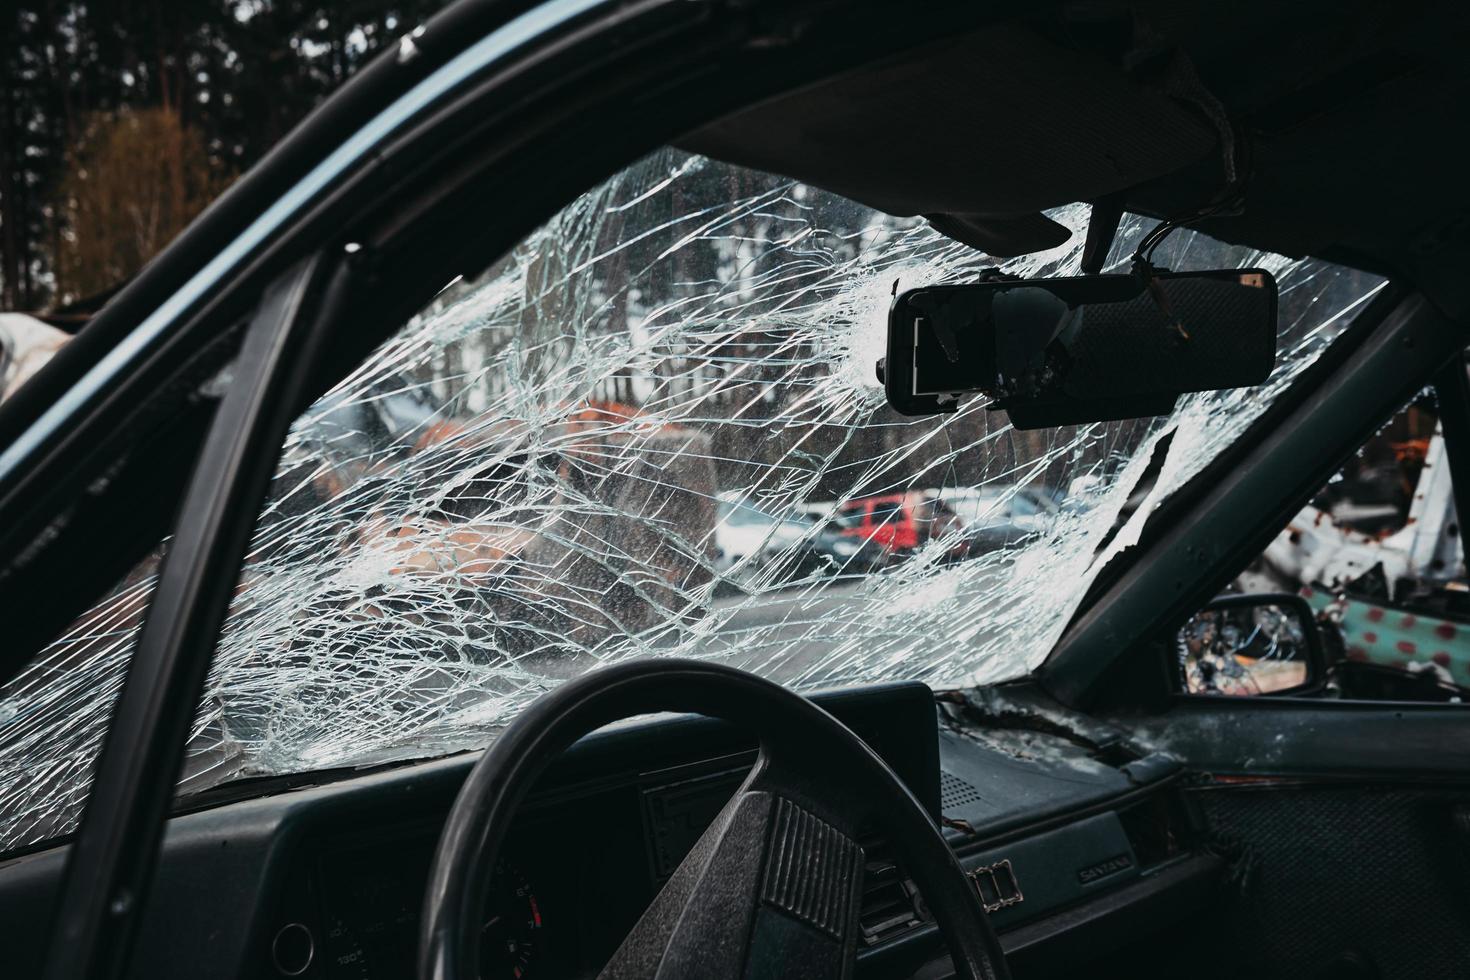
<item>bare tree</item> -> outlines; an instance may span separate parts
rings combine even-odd
[[[202,135],[183,127],[178,112],[168,106],[95,114],[84,124],[81,136],[70,149],[58,193],[58,210],[65,222],[56,258],[58,293],[65,302],[108,288],[132,275],[189,223],[228,182],[228,176],[211,163]]]

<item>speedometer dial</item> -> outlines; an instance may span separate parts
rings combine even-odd
[[[543,921],[537,898],[522,875],[502,861],[497,866],[487,904],[487,917],[481,929],[481,956],[480,977],[484,980],[526,980],[533,976],[533,966],[537,951],[543,940]]]

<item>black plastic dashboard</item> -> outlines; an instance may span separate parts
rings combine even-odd
[[[817,695],[820,702],[870,742],[938,818],[987,903],[1019,975],[1044,975],[1069,958],[1068,943],[1095,944],[1100,930],[1117,939],[1124,918],[1151,929],[1205,899],[1219,863],[1193,845],[1190,817],[1172,786],[1178,764],[1063,731],[974,725],[950,705],[938,712],[931,692],[921,684],[892,684]],[[268,796],[193,801],[200,809],[172,819],[131,973],[138,977],[373,978],[411,977],[424,884],[439,829],[474,755],[366,773],[319,776],[310,785],[243,787]],[[747,736],[709,719],[661,717],[615,726],[582,740],[550,771],[519,817],[504,850],[482,937],[483,977],[593,977],[744,776],[755,756]],[[921,903],[879,840],[868,839],[859,976],[943,976],[948,961]],[[0,863],[0,919],[17,977],[37,974],[65,848],[55,848]]]

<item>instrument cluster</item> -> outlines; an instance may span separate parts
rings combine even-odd
[[[610,787],[530,809],[511,832],[494,873],[480,934],[481,980],[545,980],[596,976],[660,887],[742,779],[746,759],[732,770],[728,761],[700,772],[679,772],[672,783],[643,781]],[[435,819],[313,838],[304,845],[270,944],[267,976],[330,980],[379,980],[414,976],[426,883],[443,815]]]

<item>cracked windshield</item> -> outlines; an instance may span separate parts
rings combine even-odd
[[[458,280],[294,424],[244,568],[189,751],[183,794],[238,778],[425,757],[484,745],[514,712],[559,681],[622,659],[678,654],[729,663],[803,689],[893,678],[918,678],[940,688],[1022,676],[1043,660],[1108,558],[1130,544],[1151,510],[1231,442],[1343,329],[1380,281],[1318,261],[1293,261],[1177,231],[1154,257],[1168,267],[1267,268],[1280,279],[1281,331],[1276,370],[1264,387],[1183,396],[1169,416],[1020,432],[977,397],[950,416],[909,420],[889,410],[876,374],[893,290],[973,277],[990,265],[1028,276],[1075,272],[1088,210],[1081,205],[1052,212],[1074,235],[1062,249],[1003,262],[939,235],[921,218],[894,218],[800,183],[664,149],[590,190],[474,279]],[[5,691],[0,757],[14,800],[0,843],[11,847],[69,827],[149,590],[154,568],[144,565]],[[1127,217],[1112,259],[1121,266],[1152,221]]]

